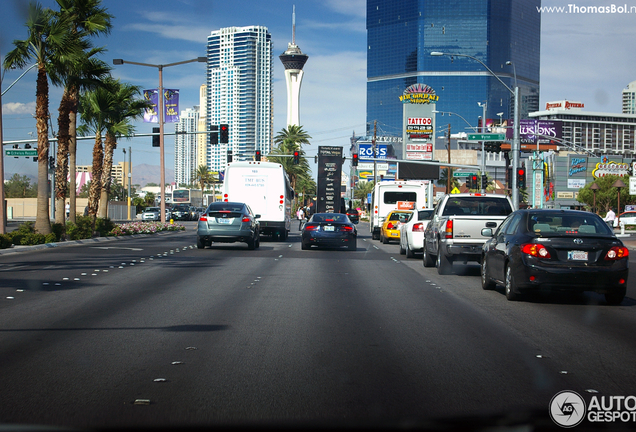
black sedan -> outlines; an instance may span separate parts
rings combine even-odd
[[[319,246],[339,248],[344,247],[351,251],[355,251],[357,243],[357,230],[355,226],[346,215],[337,213],[314,213],[304,226],[302,232],[302,249],[306,250],[313,246]]]
[[[629,251],[600,217],[593,213],[571,210],[526,209],[513,212],[495,231],[490,228],[482,229],[482,235],[491,237],[483,246],[481,264],[481,280],[483,289],[492,289],[498,284],[504,285],[507,300],[517,300],[523,292],[546,290],[582,292],[591,291],[604,294],[607,303],[616,305],[621,303],[625,297],[628,274],[628,261]]]
[[[358,210],[353,208],[351,208],[346,211],[346,215],[348,216],[352,223],[357,224],[359,223],[359,220],[360,218]]]
[[[247,244],[249,250],[253,250],[259,247],[260,243],[260,225],[257,219],[261,216],[258,214],[255,215],[247,204],[236,202],[215,202],[210,204],[203,214],[199,218],[197,229],[197,245],[198,249],[202,249],[212,244],[212,242],[232,243],[237,242],[243,242]]]

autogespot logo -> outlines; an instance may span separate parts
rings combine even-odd
[[[556,424],[565,428],[568,428],[576,426],[582,422],[585,417],[586,411],[586,406],[585,402],[581,396],[575,392],[566,390],[558,393],[552,398],[549,406],[551,418]]]

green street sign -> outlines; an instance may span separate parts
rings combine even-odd
[[[505,140],[505,134],[501,134],[493,133],[489,134],[487,133],[485,134],[468,134],[468,141],[501,141]]]
[[[37,149],[18,150],[14,150],[9,149],[5,150],[5,155],[8,156],[24,156],[26,157],[37,156]]]
[[[475,173],[469,172],[453,172],[453,177],[469,177],[473,175],[475,175]]]

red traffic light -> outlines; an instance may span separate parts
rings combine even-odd
[[[300,160],[299,159],[299,151],[294,151],[293,156],[293,164],[299,164]]]
[[[352,166],[358,166],[358,155],[359,154],[356,153],[352,154]]]
[[[525,173],[524,169],[519,169],[518,174],[520,175],[524,175]]]

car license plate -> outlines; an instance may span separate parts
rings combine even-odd
[[[588,252],[584,251],[568,251],[568,260],[574,260],[587,261],[588,259]]]
[[[323,229],[324,227],[324,231],[334,231],[334,226],[324,226]]]
[[[232,220],[227,218],[219,218],[218,221],[221,224],[231,224],[232,222]]]

